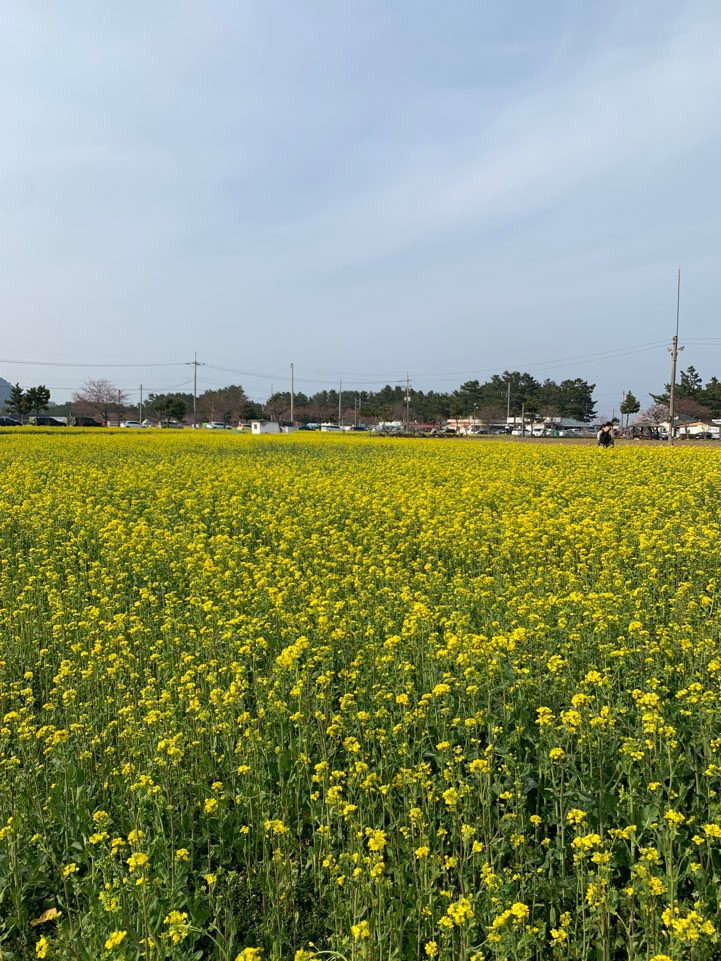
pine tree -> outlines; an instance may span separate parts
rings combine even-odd
[[[626,394],[620,406],[620,413],[626,417],[626,426],[628,426],[629,415],[638,413],[641,407],[640,403],[630,390]]]
[[[9,413],[13,413],[17,416],[19,421],[22,423],[24,415],[30,410],[27,394],[20,386],[17,382],[12,388],[9,396],[5,403],[5,408]]]
[[[37,419],[43,410],[47,410],[50,399],[50,390],[42,384],[38,386],[28,389],[25,395],[27,410],[35,413]]]

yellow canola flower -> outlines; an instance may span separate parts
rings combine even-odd
[[[185,912],[181,912],[177,910],[171,910],[164,920],[167,930],[164,934],[164,937],[168,938],[173,945],[179,944],[190,932],[189,915]]]
[[[120,946],[128,934],[126,930],[116,930],[111,932],[104,944],[106,951],[111,951]]]
[[[354,940],[362,940],[370,938],[370,927],[367,920],[363,920],[358,923],[351,926],[351,932]]]
[[[133,854],[126,860],[130,873],[134,873],[136,871],[145,867],[149,862],[149,856],[143,852],[137,852]]]
[[[474,912],[472,908],[470,900],[466,898],[461,898],[460,900],[449,905],[447,909],[447,914],[453,921],[456,925],[460,926],[474,918]]]
[[[587,816],[586,812],[580,809],[572,809],[567,812],[566,816],[566,820],[570,823],[578,825],[585,820]]]
[[[365,833],[369,850],[375,852],[381,852],[387,844],[387,836],[384,830],[378,829],[366,828]]]

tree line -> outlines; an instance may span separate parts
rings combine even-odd
[[[22,424],[26,415],[33,414],[38,417],[49,408],[51,395],[50,390],[44,385],[24,389],[17,383],[12,386],[8,397],[5,402],[5,410],[10,414],[14,414]]]
[[[149,393],[142,404],[142,418],[168,425],[174,422],[183,422],[194,410],[199,421],[217,421],[229,424],[262,416],[262,406],[251,402],[240,385],[231,385],[221,389],[204,391],[194,399],[192,393]],[[141,417],[140,404],[128,404],[128,394],[107,379],[88,380],[83,389],[76,392],[70,405],[74,413],[98,419],[106,427],[113,420],[119,421],[130,414]]]
[[[705,384],[695,367],[691,365],[685,370],[681,372],[674,391],[674,420],[677,427],[680,423],[685,426],[695,421],[707,421],[721,418],[721,381],[713,375]],[[639,421],[650,426],[656,426],[668,421],[670,414],[670,392],[671,386],[668,382],[661,393],[650,395],[653,402],[651,406],[642,412]]]
[[[527,372],[505,371],[482,383],[478,380],[467,381],[451,392],[425,391],[388,384],[376,391],[360,390],[322,390],[310,395],[298,391],[293,398],[293,418],[300,423],[335,421],[340,416],[346,424],[391,420],[438,424],[451,417],[468,416],[487,422],[505,422],[507,415],[567,417],[590,423],[596,414],[593,392],[595,385],[578,378],[556,382],[549,379],[540,382]],[[231,423],[266,417],[278,421],[289,421],[291,417],[291,396],[289,391],[275,391],[264,404],[250,400],[240,384],[207,391],[197,396],[195,406],[197,420]],[[74,395],[69,409],[75,414],[94,418],[105,425],[131,414],[140,417],[138,405],[130,405],[126,393],[108,380],[88,380]],[[163,423],[187,420],[194,410],[193,394],[187,392],[149,393],[143,405],[143,417]]]
[[[527,372],[503,371],[485,381],[469,380],[450,392],[424,391],[401,385],[386,385],[378,390],[322,390],[310,395],[298,391],[293,398],[293,417],[299,423],[334,421],[340,416],[346,424],[392,420],[436,424],[453,417],[471,417],[486,423],[504,423],[507,416],[572,418],[590,424],[596,416],[595,386],[580,378],[540,381]],[[127,393],[107,379],[89,379],[66,406],[51,405],[49,389],[43,385],[26,389],[14,384],[5,403],[5,409],[22,421],[30,412],[38,416],[52,406],[54,411],[92,418],[106,426],[129,416],[141,416],[138,404],[130,404]],[[291,416],[290,391],[275,391],[264,404],[250,400],[240,384],[204,391],[195,398],[195,412],[198,422],[217,421],[229,424],[260,418],[289,421]],[[681,372],[675,390],[675,412],[680,422],[721,417],[721,381],[714,377],[704,383],[694,366]],[[194,397],[190,392],[149,393],[143,404],[143,417],[166,424],[188,420],[194,410]],[[667,420],[670,388],[667,383],[663,392],[650,395],[652,403],[645,411],[632,391],[625,394],[620,406],[621,419],[640,413],[639,422],[656,426]]]
[[[377,391],[324,390],[309,396],[299,392],[294,398],[294,418],[303,422],[336,420],[340,409],[344,421],[408,420],[419,423],[438,423],[451,417],[474,417],[487,423],[505,423],[507,416],[546,416],[567,417],[590,423],[596,414],[593,392],[595,385],[578,378],[557,383],[549,379],[538,381],[530,373],[505,371],[482,383],[478,380],[467,381],[451,392],[423,391],[399,385],[387,385]],[[274,419],[285,420],[290,419],[290,392],[275,392],[264,406]]]

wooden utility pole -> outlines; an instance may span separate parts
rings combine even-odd
[[[193,362],[185,362],[188,366],[192,365],[194,368],[193,391],[193,428],[197,427],[197,372],[198,366],[204,365],[202,363],[197,361],[197,353],[195,353]]]
[[[290,410],[291,430],[294,426],[294,363],[291,362],[290,366],[291,380],[290,405]]]
[[[677,361],[678,353],[685,348],[678,346],[679,319],[680,309],[680,289],[681,269],[679,266],[678,270],[677,293],[676,330],[670,350],[671,354],[671,377],[669,397],[669,422],[668,443],[671,447],[674,442],[675,416],[675,395],[676,373]]]

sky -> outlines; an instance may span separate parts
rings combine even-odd
[[[199,391],[239,382],[254,401],[289,387],[292,362],[296,390],[377,389],[387,383],[446,391],[506,369],[528,371],[539,379],[581,377],[594,384],[599,415],[616,414],[624,392],[631,390],[645,407],[670,378],[669,347],[676,325],[677,273],[681,267],[679,368],[693,364],[705,380],[721,374],[721,110],[721,6],[714,0],[609,0],[602,4],[524,0],[393,0],[209,0],[103,0],[9,0],[0,7],[0,308],[3,313],[0,376],[28,387],[44,382],[61,403],[90,378],[108,378],[130,394],[192,389],[195,356]]]

